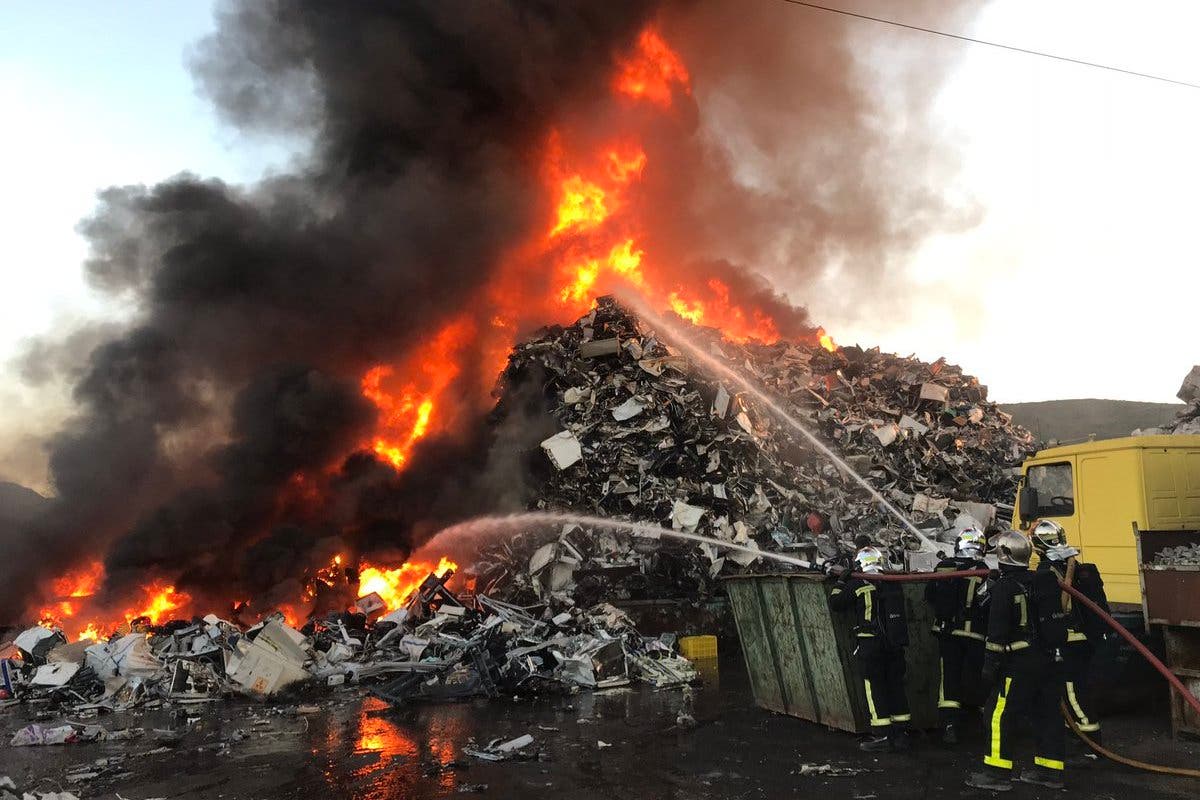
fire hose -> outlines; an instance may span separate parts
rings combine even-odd
[[[1076,588],[1061,580],[1059,586],[1103,621],[1126,641],[1163,676],[1185,702],[1200,715],[1200,702],[1174,674],[1135,636],[1106,612]],[[1200,770],[1154,765],[1128,758],[1112,752],[1093,741],[1080,730],[1063,706],[1062,710],[1072,731],[1094,751],[1115,762],[1147,771],[1191,777],[1200,777]],[[923,582],[968,577],[986,577],[990,572],[986,570],[962,570],[958,571],[928,573],[885,574],[853,573],[849,576],[866,580],[889,582]]]

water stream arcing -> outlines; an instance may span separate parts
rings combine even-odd
[[[567,512],[523,512],[506,515],[476,517],[443,529],[422,546],[414,556],[424,553],[443,552],[451,548],[455,542],[515,529],[576,524],[581,526],[638,533],[649,536],[662,536],[712,545],[716,547],[755,555],[802,568],[813,568],[812,563],[789,555],[767,551],[695,533],[664,528],[655,524],[617,518],[607,518]]]
[[[634,308],[639,316],[653,324],[656,332],[665,332],[674,344],[687,351],[690,356],[717,374],[733,382],[752,395],[775,415],[801,435],[840,470],[869,492],[876,501],[921,541],[924,549],[936,549],[936,545],[873,486],[861,476],[803,424],[782,407],[772,396],[753,382],[706,351],[704,347],[692,340],[682,328],[659,315],[639,296],[629,293],[620,298]]]

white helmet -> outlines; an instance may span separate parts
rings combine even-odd
[[[861,572],[874,574],[883,572],[884,566],[884,556],[880,550],[872,546],[868,546],[859,550],[855,558],[855,560]]]
[[[961,531],[956,542],[955,549],[958,554],[973,558],[982,558],[986,548],[986,537],[978,528],[971,526]]]

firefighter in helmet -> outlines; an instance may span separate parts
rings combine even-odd
[[[911,718],[905,690],[905,647],[909,644],[903,592],[899,583],[856,578],[848,568],[831,591],[831,605],[836,610],[854,610],[855,655],[863,680],[865,697],[873,736],[859,746],[866,751],[901,750],[908,746],[907,732]],[[860,549],[854,559],[857,570],[868,575],[880,575],[884,568],[884,556],[877,547],[869,546]]]
[[[978,682],[982,667],[987,620],[985,607],[986,583],[983,575],[930,581],[926,584],[925,597],[933,613],[933,631],[938,641],[940,674],[938,701],[938,711],[943,743],[957,744],[961,720],[964,686]],[[968,527],[960,533],[956,542],[954,555],[941,560],[935,568],[935,572],[953,572],[989,569],[983,559],[987,543],[984,534],[975,527]]]
[[[1101,726],[1094,713],[1089,679],[1089,670],[1096,648],[1108,635],[1108,629],[1096,615],[1074,603],[1072,596],[1063,590],[1061,597],[1062,610],[1067,614],[1067,641],[1062,650],[1061,670],[1063,685],[1063,700],[1077,727],[1095,742],[1101,743]],[[1066,533],[1062,526],[1051,520],[1040,520],[1033,525],[1030,538],[1039,558],[1038,571],[1051,571],[1058,580],[1076,588],[1106,613],[1110,611],[1102,579],[1096,565],[1078,561],[1079,551],[1067,544]]]
[[[1056,681],[1058,653],[1066,638],[1065,617],[1058,606],[1058,585],[1049,574],[1030,572],[1029,565],[1032,549],[1029,539],[1017,531],[1008,531],[992,539],[1001,574],[989,590],[989,609],[983,673],[984,681],[995,684],[986,714],[988,733],[983,769],[968,776],[968,786],[996,791],[1010,790],[1015,761],[1013,749],[1016,718],[1023,717],[1032,722],[1036,748],[1033,768],[1021,770],[1018,780],[1051,788],[1062,789],[1064,738],[1059,709],[1060,684]]]

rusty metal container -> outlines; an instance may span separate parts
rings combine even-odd
[[[1153,624],[1160,627],[1164,640],[1166,665],[1194,695],[1200,696],[1200,566],[1154,564],[1156,557],[1164,548],[1200,542],[1200,531],[1141,531],[1134,524],[1142,592],[1143,613],[1148,631]],[[1171,690],[1170,695],[1173,735],[1200,736],[1200,716]]]
[[[861,678],[853,654],[855,644],[847,616],[833,611],[829,604],[829,586],[819,574],[794,574],[734,576],[726,579],[725,586],[730,599],[755,702],[760,707],[851,732],[865,732],[869,727]],[[923,596],[923,583],[904,584],[910,641],[907,651],[907,686],[914,726],[924,728],[936,726],[936,705],[938,689],[938,663],[936,642],[930,630],[931,617]]]

